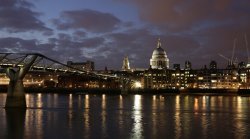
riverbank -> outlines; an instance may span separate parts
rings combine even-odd
[[[127,92],[122,92],[121,89],[103,88],[25,88],[25,92],[28,93],[63,93],[61,94],[68,93],[86,94],[155,94],[172,93],[178,93],[181,92],[177,89],[136,89],[125,91]],[[6,87],[4,88],[0,88],[0,92],[7,92],[7,88]]]
[[[250,89],[186,89],[182,90],[176,89],[137,89],[129,90],[125,92],[120,89],[102,88],[56,88],[52,87],[54,88],[25,88],[25,92],[28,93],[63,93],[67,94],[68,93],[87,94],[235,94],[246,95],[250,95]],[[7,87],[0,87],[0,92],[7,92]]]

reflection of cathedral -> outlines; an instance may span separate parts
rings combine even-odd
[[[130,66],[128,56],[126,56],[123,61],[123,63],[122,70],[125,71],[129,71],[130,70]]]
[[[150,60],[150,65],[152,69],[160,69],[169,68],[169,58],[168,60],[165,50],[161,47],[161,43],[159,38],[158,41],[157,48],[153,51],[152,58]]]

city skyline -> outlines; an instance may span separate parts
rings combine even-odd
[[[227,62],[217,54],[222,54],[231,59],[235,38],[236,42],[235,56],[238,60],[247,62],[247,54],[245,44],[244,35],[246,34],[250,42],[250,3],[246,0],[235,2],[232,0],[222,0],[214,2],[193,0],[188,2],[168,1],[162,0],[148,1],[123,1],[105,0],[101,5],[99,0],[87,0],[83,1],[79,0],[68,1],[60,0],[51,1],[45,0],[0,0],[0,27],[0,52],[38,52],[63,62],[70,61],[80,62],[89,60],[94,61],[97,69],[102,69],[106,66],[110,69],[121,69],[122,65],[122,61],[125,56],[129,57],[131,68],[149,68],[149,60],[157,44],[157,39],[161,38],[163,48],[165,49],[170,61],[170,67],[176,63],[183,65],[186,60],[190,61],[194,68],[199,68],[213,60],[217,61],[219,67],[226,67]]]

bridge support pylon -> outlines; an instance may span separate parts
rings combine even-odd
[[[23,65],[23,67],[13,68],[8,68],[6,69],[6,73],[10,80],[9,83],[8,87],[6,103],[5,104],[5,108],[26,108],[26,102],[24,88],[23,83],[23,79],[29,70],[31,66],[35,61],[38,56],[37,55],[33,55],[28,63]]]

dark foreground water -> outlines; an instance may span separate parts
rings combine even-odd
[[[224,138],[250,138],[250,97],[232,96],[213,96],[191,95],[128,95],[124,96],[100,95],[77,95],[67,94],[63,95],[55,94],[27,94],[26,97],[28,109],[26,111],[18,110],[4,110],[4,105],[7,94],[0,94],[0,139],[8,138],[27,139],[40,139],[44,138],[59,139],[67,138],[71,139],[94,138],[150,138],[154,139],[171,138]]]

